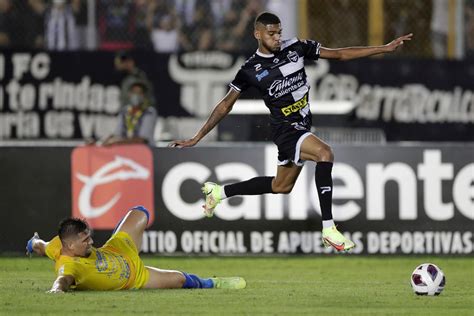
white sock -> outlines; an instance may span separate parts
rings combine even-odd
[[[225,186],[222,186],[221,189],[221,200],[224,199],[228,198],[227,197],[225,193]]]
[[[323,228],[329,228],[335,225],[334,221],[332,219],[330,220],[323,220],[322,223]]]

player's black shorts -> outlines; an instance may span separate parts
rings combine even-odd
[[[285,165],[291,162],[299,166],[303,166],[304,161],[300,159],[300,151],[301,145],[304,139],[312,134],[310,130],[288,124],[289,125],[281,126],[276,130],[274,130],[274,134],[273,141],[277,145],[278,149],[278,165]]]

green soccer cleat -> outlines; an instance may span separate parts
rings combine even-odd
[[[215,277],[210,279],[214,282],[214,288],[219,289],[244,289],[246,286],[246,280],[240,277]]]
[[[214,211],[217,205],[221,202],[221,198],[222,186],[212,182],[206,182],[202,188],[201,187],[202,192],[206,195],[205,200],[205,205],[203,206],[204,210],[204,214],[208,217],[212,217],[214,213]]]
[[[333,226],[329,228],[324,228],[322,231],[322,237],[323,243],[326,248],[332,247],[338,251],[338,252],[343,251],[348,251],[355,247],[355,245],[352,241],[348,239],[342,234],[337,230],[336,226]]]

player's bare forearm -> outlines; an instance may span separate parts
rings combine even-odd
[[[41,239],[40,238],[37,232],[35,232],[32,238],[29,239],[27,243],[26,250],[26,254],[30,256],[34,253],[39,254],[37,255],[44,256],[46,253],[46,247],[48,243]]]
[[[234,104],[241,94],[231,88],[224,98],[216,105],[211,114],[205,123],[201,128],[191,139],[185,140],[179,140],[171,142],[169,146],[182,148],[183,147],[190,147],[195,145],[211,131],[227,114],[231,111]]]
[[[37,239],[33,241],[33,249],[37,255],[44,256],[45,254],[45,250],[48,243],[40,239]]]
[[[65,275],[67,276],[59,276],[55,281],[52,286],[52,288],[47,292],[52,293],[63,293],[68,291],[70,287],[74,282],[74,278],[69,275]]]
[[[329,48],[321,47],[320,53],[320,57],[327,59],[348,60],[366,57],[384,53],[389,53],[394,51],[400,46],[404,44],[404,41],[411,41],[413,34],[409,34],[405,35],[398,38],[385,45],[379,46],[355,47],[338,48],[334,49]]]
[[[232,105],[229,106],[229,104],[223,100],[224,101],[222,101],[216,105],[208,119],[202,127],[196,134],[193,138],[198,142],[208,134],[232,109]]]

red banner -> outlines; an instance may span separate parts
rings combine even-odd
[[[130,208],[137,205],[144,205],[150,212],[149,226],[154,222],[153,171],[153,161],[151,149],[144,145],[127,145],[123,146],[102,147],[88,146],[75,148],[72,153],[71,169],[72,191],[72,215],[76,217],[85,218],[93,229],[113,229]]]

